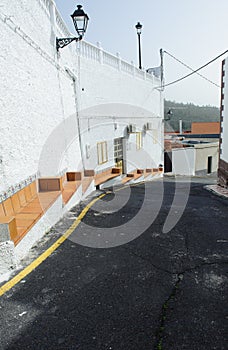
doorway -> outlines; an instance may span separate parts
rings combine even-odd
[[[164,155],[164,171],[165,173],[172,172],[172,151],[168,152],[165,152]]]
[[[208,159],[207,173],[209,174],[212,173],[212,156],[209,156]]]
[[[121,168],[121,172],[124,173],[124,169],[123,154],[123,138],[118,138],[114,139],[114,154],[115,166]]]

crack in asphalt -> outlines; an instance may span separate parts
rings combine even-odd
[[[203,262],[191,268],[187,268],[184,270],[178,273],[179,274],[172,273],[170,274],[177,275],[177,279],[172,290],[170,294],[163,304],[162,307],[161,314],[159,318],[160,319],[160,323],[158,327],[158,329],[156,333],[156,340],[154,350],[163,350],[163,344],[162,346],[163,338],[163,334],[165,327],[165,322],[167,317],[167,313],[169,310],[169,305],[170,301],[172,301],[176,295],[181,283],[184,278],[185,274],[189,272],[192,272],[204,266],[228,264],[228,261],[224,260],[226,261],[219,261]]]
[[[211,261],[204,261],[192,267],[187,267],[183,270],[179,271],[172,271],[162,268],[151,262],[151,260],[136,253],[125,247],[125,249],[132,255],[137,257],[153,266],[156,270],[164,272],[177,278],[176,280],[170,294],[169,295],[162,305],[161,312],[159,319],[159,325],[156,333],[156,338],[155,343],[154,350],[163,350],[163,336],[166,322],[167,314],[169,310],[169,303],[177,296],[177,292],[180,288],[180,285],[186,273],[196,271],[204,266],[219,265],[223,265],[228,263],[228,260],[223,260],[219,259]],[[187,233],[185,236],[185,246],[186,252],[185,256],[190,260],[189,251],[189,236]]]
[[[162,271],[169,274],[173,275],[174,273],[174,275],[177,274],[170,271],[157,266],[158,265],[153,264],[150,259],[148,259],[134,252],[133,252],[127,248],[123,248],[126,250],[132,255],[139,258],[144,261],[148,262],[151,265],[156,269],[159,271]]]
[[[160,318],[160,324],[156,333],[156,340],[154,349],[157,350],[162,350],[163,333],[165,326],[165,322],[167,314],[167,312],[169,308],[169,302],[175,297],[180,284],[184,277],[184,274],[180,273],[179,275],[178,273],[177,279],[172,290],[170,294],[163,304]]]
[[[194,266],[194,267],[184,269],[184,270],[178,273],[183,274],[187,272],[192,272],[197,269],[202,267],[203,266],[219,265],[223,265],[228,264],[228,260],[226,261],[227,260],[221,261],[217,260],[215,261],[203,262],[199,264]]]

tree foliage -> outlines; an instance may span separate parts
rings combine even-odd
[[[165,100],[164,105],[165,130],[166,131],[179,130],[179,120],[182,120],[183,131],[191,130],[191,122],[215,122],[220,120],[219,113],[219,108],[210,105],[202,106],[195,105],[192,103],[183,104],[185,103],[178,103],[174,101]]]

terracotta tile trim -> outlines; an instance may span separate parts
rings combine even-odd
[[[0,203],[11,197],[13,195],[18,192],[22,189],[26,187],[36,180],[38,176],[38,174],[37,173],[30,176],[26,179],[16,184],[9,187],[5,192],[1,193],[0,194]]]

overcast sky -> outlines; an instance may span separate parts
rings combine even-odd
[[[147,68],[160,65],[160,59],[159,52],[160,48],[170,53],[178,59],[194,69],[200,67],[228,49],[228,0],[143,0],[139,1],[133,0],[107,0],[82,0],[78,2],[74,0],[56,0],[57,7],[70,30],[74,33],[73,27],[70,16],[75,9],[77,4],[83,5],[84,10],[90,17],[89,25],[84,40],[94,44],[98,42],[102,44],[103,49],[113,54],[120,53],[121,57],[129,62],[134,61],[138,66],[138,45],[135,25],[139,20],[143,25],[141,38],[142,44],[142,59],[143,67]],[[186,79],[165,89],[165,98],[179,102],[191,102],[201,105],[220,105],[220,89],[195,74]],[[165,82],[169,83],[191,72],[165,53],[164,58]],[[199,72],[220,86],[221,75],[221,58],[207,67]]]

